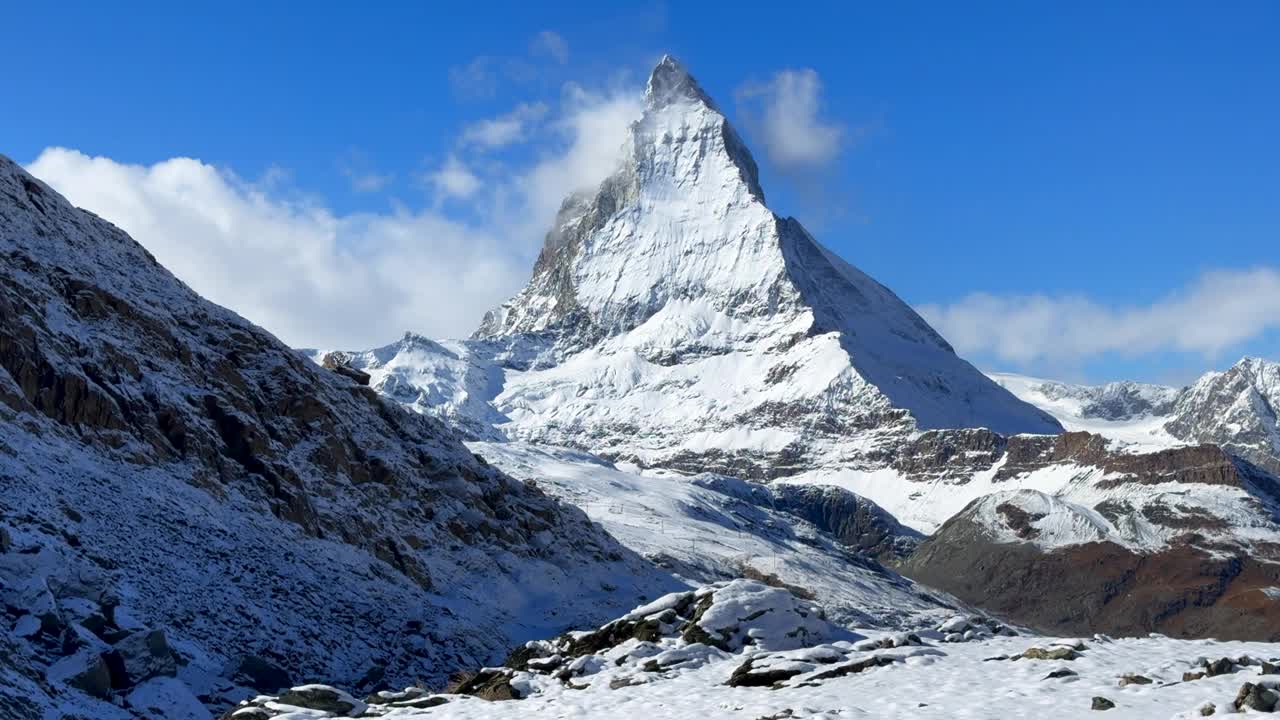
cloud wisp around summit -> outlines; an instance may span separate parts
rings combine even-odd
[[[805,173],[828,166],[839,155],[846,137],[844,125],[822,117],[822,84],[817,72],[811,69],[778,71],[767,83],[748,83],[737,90],[736,97],[747,123],[760,138],[766,156],[772,165],[787,173]]]
[[[419,210],[396,205],[386,212],[341,214],[315,198],[301,196],[277,177],[250,182],[225,169],[191,158],[174,158],[150,165],[131,164],[57,147],[45,149],[26,169],[81,206],[120,226],[198,293],[236,311],[296,347],[363,348],[391,342],[407,329],[438,337],[464,337],[476,327],[484,312],[508,298],[527,280],[532,261],[562,199],[571,192],[595,187],[616,165],[626,128],[640,110],[639,93],[596,93],[569,85],[557,110],[546,123],[547,150],[524,164],[472,166],[464,156],[452,155],[424,177],[435,198]]]

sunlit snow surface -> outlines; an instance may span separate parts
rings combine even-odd
[[[685,671],[654,672],[646,684],[610,689],[612,679],[636,674],[633,668],[605,666],[599,673],[572,680],[578,690],[541,676],[532,681],[533,696],[522,700],[492,702],[462,697],[430,710],[397,709],[384,717],[492,720],[523,718],[596,718],[653,720],[795,718],[838,720],[849,718],[1040,718],[1047,719],[1099,717],[1090,707],[1095,696],[1106,697],[1117,706],[1100,717],[1136,719],[1200,717],[1199,709],[1208,702],[1217,706],[1216,715],[1226,714],[1242,683],[1263,680],[1255,666],[1217,677],[1181,682],[1183,673],[1197,669],[1199,659],[1247,656],[1264,659],[1280,655],[1280,647],[1274,644],[1175,640],[1159,637],[1109,641],[1087,638],[1079,658],[1069,661],[988,659],[1016,655],[1032,646],[1049,646],[1053,639],[1021,637],[1000,638],[958,644],[930,642],[930,647],[902,647],[877,653],[900,657],[903,661],[807,687],[795,687],[804,677],[794,678],[783,689],[726,687],[725,683],[744,657],[737,655]],[[1153,680],[1152,684],[1118,687],[1121,675],[1137,674]],[[1047,680],[1050,672],[1066,668],[1078,675]]]
[[[693,585],[741,575],[745,566],[816,593],[832,619],[852,627],[918,628],[937,620],[945,611],[942,604],[955,605],[958,601],[865,562],[801,519],[747,501],[748,493],[721,492],[746,483],[721,476],[702,475],[689,477],[667,472],[636,473],[623,471],[584,453],[526,443],[468,443],[471,450],[517,479],[534,479],[542,490],[578,506],[628,548],[663,564]]]
[[[1177,388],[1131,383],[1124,384],[1136,397],[1152,403],[1154,407],[1167,410],[1162,413],[1141,412],[1119,418],[1100,417],[1087,411],[1089,401],[1108,389],[1122,386],[1118,383],[1107,386],[1079,386],[1008,373],[988,373],[991,378],[1019,398],[1038,407],[1054,416],[1066,430],[1091,432],[1116,441],[1113,448],[1137,452],[1147,452],[1187,444],[1171,435],[1164,427],[1170,420],[1168,412],[1178,393]]]

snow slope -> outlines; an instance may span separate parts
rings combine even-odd
[[[1116,440],[1138,451],[1149,451],[1183,444],[1164,429],[1179,392],[1176,388],[1129,382],[1116,382],[1098,386],[1076,385],[1007,373],[987,373],[991,378],[1016,396],[1054,416],[1067,430],[1091,432]]]
[[[626,670],[608,669],[573,684],[588,686],[580,691],[557,682],[537,685],[530,699],[494,703],[465,698],[424,713],[401,709],[386,717],[482,720],[547,716],[686,720],[690,718],[792,718],[808,720],[953,718],[1091,718],[1100,715],[1092,709],[1093,697],[1105,697],[1116,704],[1104,717],[1149,720],[1153,718],[1201,718],[1200,708],[1211,703],[1227,712],[1244,682],[1264,680],[1255,668],[1181,684],[1182,673],[1199,670],[1198,658],[1254,656],[1273,659],[1280,652],[1275,644],[1172,640],[1164,638],[1127,639],[1110,642],[1085,642],[1091,647],[1073,662],[986,660],[1017,654],[1032,646],[1048,645],[1057,639],[998,638],[978,643],[952,644],[936,648],[908,648],[880,653],[896,660],[889,665],[808,686],[726,688],[725,683],[740,663],[729,660],[715,661],[642,684],[610,689],[610,679]],[[1122,676],[1132,674],[1151,678],[1153,684],[1117,687]],[[1064,668],[1077,674],[1056,679],[1047,676]]]
[[[630,473],[582,452],[516,442],[468,444],[473,451],[514,478],[535,480],[541,490],[579,507],[625,546],[694,585],[741,576],[745,573],[774,575],[783,582],[811,591],[834,620],[853,627],[917,628],[934,621],[957,603],[952,599],[922,587],[855,554],[818,528],[776,507],[782,504],[764,487],[722,476],[707,475],[687,476],[665,471]]]

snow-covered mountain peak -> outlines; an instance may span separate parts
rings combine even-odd
[[[567,199],[545,241],[529,285],[512,300],[488,314],[476,334],[481,338],[557,330],[575,349],[638,326],[672,300],[703,298],[734,315],[767,313],[795,296],[787,293],[776,218],[765,206],[755,161],[736,132],[697,83],[678,63],[666,56],[650,77],[645,113],[629,129],[618,171],[603,181],[594,195],[577,194]]]
[[[664,56],[651,73],[645,93],[645,113],[633,126],[628,141],[628,160],[642,180],[665,179],[682,188],[703,180],[704,169],[737,170],[722,177],[712,174],[709,179],[731,180],[721,186],[726,191],[738,191],[731,181],[735,173],[753,198],[763,204],[764,196],[759,183],[757,165],[746,146],[718,106],[683,66],[669,56]]]
[[[653,69],[646,85],[645,100],[646,107],[652,110],[680,101],[693,101],[701,103],[718,112],[715,103],[699,85],[682,64],[670,55],[664,55]]]
[[[1272,398],[1280,398],[1280,362],[1273,361],[1258,357],[1245,356],[1227,372],[1238,372],[1252,378],[1254,387],[1260,392]]]
[[[396,382],[380,388],[415,407],[459,422],[475,400],[494,408],[480,423],[497,420],[505,437],[574,447],[648,467],[661,465],[771,478],[826,465],[845,466],[856,458],[886,458],[885,447],[921,429],[984,427],[1003,433],[1056,433],[1062,429],[1051,417],[1011,395],[956,355],[950,345],[893,292],[822,246],[796,219],[779,217],[767,207],[752,155],[713,101],[681,64],[665,56],[650,77],[644,114],[629,127],[617,170],[593,192],[569,196],[548,233],[528,284],[508,302],[488,313],[459,358],[438,363],[405,358],[395,375],[423,393]],[[465,393],[447,391],[460,377],[473,384]],[[365,365],[379,383],[379,362]]]
[[[1225,371],[1207,373],[1181,393],[1166,427],[1175,436],[1199,442],[1217,443],[1274,472],[1280,472],[1280,363],[1259,358],[1246,357]]]

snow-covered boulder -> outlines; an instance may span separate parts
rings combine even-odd
[[[826,621],[819,607],[796,596],[787,590],[768,586],[753,580],[736,580],[720,586],[696,591],[697,607],[692,627],[685,631],[685,636],[703,637],[706,642],[726,650],[738,650],[746,646],[775,651],[806,647],[846,635]]]

